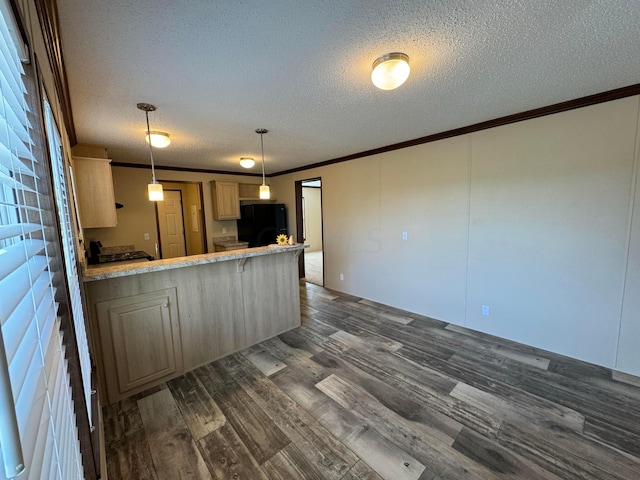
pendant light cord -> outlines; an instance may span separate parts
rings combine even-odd
[[[154,164],[153,156],[150,133],[150,129],[148,115],[148,111],[145,111],[146,116],[147,132],[147,136],[149,136],[149,140],[148,142],[150,154],[151,163],[152,171],[152,183],[156,185],[156,180]]]
[[[265,175],[264,160],[264,156],[263,137],[263,133],[260,133],[261,142],[262,162],[262,172],[263,180],[262,185],[265,185]]]

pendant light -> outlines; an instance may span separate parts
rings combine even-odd
[[[161,184],[156,181],[152,147],[152,142],[148,141],[151,164],[152,172],[152,183],[148,184],[148,197],[150,201],[164,201],[163,189]],[[144,103],[138,103],[136,108],[145,111],[147,128],[146,133],[146,138],[148,138],[152,133],[149,126],[148,112],[156,110],[156,107],[150,104]]]
[[[263,135],[268,133],[268,129],[261,128],[254,131],[259,134],[261,139],[262,163],[262,178],[263,180],[259,190],[259,199],[270,199],[270,189],[268,185],[266,185],[265,180],[264,156]]]

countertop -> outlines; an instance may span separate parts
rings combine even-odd
[[[295,245],[259,247],[189,256],[158,260],[122,265],[92,265],[83,267],[83,282],[89,282],[133,275],[207,264],[226,261],[247,259],[252,257],[296,251],[300,251],[310,246],[303,244],[295,244]]]

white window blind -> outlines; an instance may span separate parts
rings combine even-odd
[[[44,94],[45,120],[53,174],[53,181],[60,225],[64,256],[65,270],[72,310],[73,322],[79,357],[81,374],[89,424],[92,425],[91,398],[91,373],[92,369],[85,326],[77,264],[77,247],[74,235],[74,230],[71,213],[71,200],[68,194],[70,190],[65,173],[65,165],[60,135],[56,126],[48,99]]]
[[[23,470],[20,478],[70,480],[83,478],[83,472],[68,371],[55,299],[54,279],[51,267],[57,238],[45,219],[50,218],[47,186],[37,175],[45,170],[33,153],[33,134],[23,70],[18,49],[21,44],[7,0],[0,0],[0,306],[0,403],[0,452],[0,479],[13,478]]]

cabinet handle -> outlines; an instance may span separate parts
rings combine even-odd
[[[167,303],[166,303],[162,305],[164,308],[168,308],[169,304]]]

